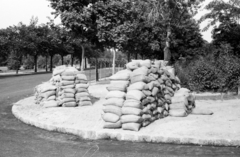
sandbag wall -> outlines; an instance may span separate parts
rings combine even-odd
[[[125,100],[126,91],[129,84],[129,82],[131,71],[129,70],[123,70],[110,77],[110,85],[107,87],[108,93],[106,96],[106,100],[103,107],[103,111],[102,118],[104,121],[104,128],[113,128],[111,129],[117,128],[121,128],[122,124],[121,118],[122,114],[122,107]]]
[[[142,127],[146,126],[158,119],[168,116],[171,102],[171,98],[173,97],[175,92],[181,87],[179,79],[175,76],[173,72],[173,68],[165,66],[165,63],[162,61],[156,61],[152,62],[149,60],[139,61],[133,61],[127,64],[127,70],[123,71],[130,71],[129,84],[125,93],[125,96],[121,99],[125,99],[122,105],[121,116],[115,117],[115,121],[122,122],[122,129],[127,130],[138,131]],[[109,100],[109,93],[114,93],[108,88],[109,91],[106,102],[104,102],[108,104]],[[112,76],[113,78],[117,75],[122,72],[118,72],[118,73]],[[113,115],[108,117],[110,121]],[[114,88],[113,85],[109,84],[111,88]],[[120,93],[116,93],[116,95],[120,95]],[[106,121],[106,117],[102,119]],[[103,113],[106,113],[105,108]],[[110,127],[104,127],[107,128],[112,128]],[[122,92],[121,95],[124,95]]]
[[[52,78],[46,83],[44,83],[44,86],[42,85],[37,86],[35,92],[35,97],[36,103],[41,105],[45,107],[58,107],[56,106],[68,107],[85,106],[92,105],[89,95],[88,90],[89,85],[87,79],[86,75],[76,69],[72,67],[69,67],[61,66],[54,69]],[[51,97],[52,98],[47,98],[52,100],[54,101],[48,102],[42,101],[46,99],[41,99],[41,97],[47,97],[43,93],[43,91],[50,91],[48,92]],[[50,89],[54,89],[54,91],[52,90]],[[52,102],[55,101],[54,103]]]

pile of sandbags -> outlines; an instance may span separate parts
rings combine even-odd
[[[106,100],[103,107],[103,112],[102,117],[104,121],[104,128],[114,129],[117,128],[121,128],[122,124],[121,118],[122,114],[122,108],[125,98],[125,93],[127,88],[129,84],[129,80],[131,71],[129,70],[123,70],[116,73],[116,74],[110,77],[110,85],[107,87],[108,93],[106,96]]]
[[[52,77],[48,82],[40,85],[35,88],[35,99],[37,104],[44,103],[45,104],[49,103],[48,105],[42,105],[45,106],[53,107],[60,106],[65,107],[86,106],[92,105],[91,100],[89,96],[88,89],[89,86],[86,75],[76,69],[77,68],[72,67],[60,66],[55,68],[53,72]],[[50,104],[48,101],[45,102],[45,99],[49,100],[53,100],[57,102],[57,105],[53,105],[52,101]],[[42,91],[46,91],[47,89],[47,94],[43,94],[44,92]],[[55,91],[50,91],[51,87]],[[49,93],[51,97],[49,99],[48,97]]]
[[[188,115],[188,114],[192,112],[192,111],[195,107],[195,97],[189,90],[185,88],[182,88],[175,92],[175,94],[173,98],[172,96],[171,103],[169,106],[169,114],[170,116],[179,117],[184,117]]]
[[[58,89],[58,93],[57,97],[60,105],[63,107],[74,107],[76,106],[75,93],[75,78],[77,71],[78,73],[77,69],[76,69],[72,67],[67,67],[64,71],[60,73],[61,79],[60,85]]]
[[[78,106],[91,106],[92,104],[88,90],[89,85],[87,79],[86,75],[84,73],[80,73],[76,75],[75,84],[75,88],[76,92],[75,96],[76,102]]]
[[[44,107],[56,107],[58,106],[58,102],[56,100],[56,91],[57,87],[53,85],[49,82],[44,82],[46,83],[43,83],[35,87],[35,103],[38,104],[39,104]]]

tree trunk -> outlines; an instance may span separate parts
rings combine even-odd
[[[136,51],[135,54],[135,59],[138,59],[138,55]]]
[[[37,62],[38,56],[36,54],[34,57],[34,66],[35,64],[34,72],[37,72],[37,65],[38,67]]]
[[[129,63],[130,61],[130,54],[131,56],[130,51],[128,51],[127,59]]]
[[[115,47],[113,50],[112,48],[113,57],[112,70],[112,75],[116,74],[115,73],[115,64],[116,52]]]
[[[84,55],[85,51],[84,47],[85,46],[81,45],[82,51],[82,56],[81,61],[82,59],[81,64],[81,71],[84,71],[84,57],[85,53]]]
[[[50,70],[52,73],[53,69],[53,56],[55,55],[50,55]]]
[[[96,81],[99,81],[98,68],[98,60],[99,59],[95,58],[95,63],[96,77]]]
[[[16,73],[17,75],[19,70],[17,68]]]
[[[47,73],[48,70],[48,55],[46,55],[46,66],[45,67]]]
[[[170,43],[171,29],[170,24],[169,26],[168,24],[167,31],[166,44],[164,50],[164,61],[168,61],[168,63],[171,59]]]
[[[62,65],[64,65],[64,55],[61,55]]]
[[[73,68],[74,59],[74,55],[72,53],[71,55],[71,65]]]
[[[87,67],[87,58],[85,56],[85,63],[84,61],[85,65],[85,70]]]

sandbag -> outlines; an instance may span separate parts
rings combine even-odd
[[[86,90],[89,86],[89,84],[76,84],[75,87],[76,89],[81,88],[86,88]]]
[[[120,71],[108,78],[111,80],[129,80],[131,71],[127,70],[124,70]]]
[[[87,81],[87,78],[85,74],[77,74],[76,77],[77,80],[83,80]]]
[[[75,90],[79,93],[83,92],[87,92],[89,91],[85,88],[78,88]]]
[[[115,85],[111,84],[107,87],[105,88],[109,91],[120,91],[125,92],[127,87],[128,86]]]
[[[102,119],[106,122],[116,123],[120,118],[121,117],[117,115],[112,113],[105,113],[102,115]]]
[[[139,131],[141,124],[137,123],[126,123],[122,124],[122,129],[125,130],[135,131]]]
[[[121,118],[121,122],[124,123],[141,123],[143,120],[141,116],[133,115],[122,115]]]
[[[135,82],[137,83],[130,84],[130,85],[127,89],[128,91],[133,90],[141,90],[145,89],[146,83],[142,82]]]
[[[152,90],[152,96],[154,96],[155,97],[159,91],[160,90],[156,87],[155,86]]]
[[[147,120],[143,122],[142,125],[144,127],[148,126],[151,122],[150,120]]]
[[[61,101],[62,105],[64,103],[71,102],[75,102],[75,99],[73,98],[63,98]]]
[[[108,92],[105,98],[107,99],[112,98],[120,98],[124,99],[125,97],[125,93],[121,91],[112,91]]]
[[[75,76],[76,75],[74,71],[66,71],[66,70],[60,74],[62,75],[60,76]]]
[[[88,92],[79,92],[81,93],[76,93],[75,96],[76,99],[79,100],[80,100],[81,97],[85,97],[90,95],[89,94]]]
[[[62,106],[63,107],[76,107],[77,106],[76,102],[65,102],[67,103],[63,103]]]
[[[61,86],[61,89],[71,88],[75,88],[75,84],[71,85],[69,85]]]
[[[73,88],[65,88],[67,89],[63,89],[63,93],[71,93],[75,94],[76,92],[77,91]]]
[[[148,68],[151,68],[151,60],[147,59],[148,60],[144,60],[140,62],[140,66],[144,66]]]
[[[173,109],[175,110],[170,110],[169,112],[169,116],[176,117],[186,117],[187,115],[186,111],[183,109]]]
[[[122,107],[124,102],[124,99],[122,98],[110,98],[106,100],[103,104],[104,106],[111,105]]]
[[[90,101],[79,101],[78,106],[92,106],[92,102]]]
[[[80,97],[79,101],[91,101],[91,99],[87,96],[83,97]]]
[[[120,107],[111,105],[107,105],[109,106],[103,106],[103,111],[106,113],[113,113],[119,116],[123,115],[122,114],[122,111]]]
[[[142,118],[144,121],[150,120],[152,116],[149,114],[144,114],[143,113]]]
[[[125,115],[135,115],[140,116],[142,114],[142,110],[137,108],[129,107],[124,107],[126,106],[122,107],[122,114]]]
[[[45,98],[46,99],[51,96],[54,95],[56,95],[56,91],[46,91],[48,92],[41,93],[41,96]]]
[[[147,90],[142,90],[142,92],[147,96],[149,96],[153,93],[151,91]]]
[[[104,122],[103,128],[110,129],[121,128],[122,126],[122,124],[120,120],[114,123],[108,122]]]
[[[131,90],[129,91],[128,91],[126,95],[126,99],[132,99],[139,100],[139,101],[143,99],[145,96],[141,91],[137,90]]]
[[[88,84],[88,81],[86,80],[75,80],[75,84]]]
[[[135,62],[130,62],[126,64],[127,69],[132,70],[134,70],[138,68],[139,67],[139,63]]]
[[[57,89],[56,86],[54,86],[51,84],[47,82],[42,84],[41,84],[37,86],[36,85],[36,90],[42,93],[44,93],[50,91],[55,91]]]
[[[136,82],[140,82],[149,83],[150,81],[148,77],[144,75],[136,75],[132,77],[131,78],[131,84],[135,83]]]
[[[53,76],[55,76],[60,74],[66,70],[66,66],[62,65],[64,66],[59,66],[55,68],[54,68],[53,72]]]
[[[183,109],[187,110],[186,106],[187,106],[184,102],[181,102],[177,103],[173,103],[169,105],[169,108],[172,109]]]
[[[124,102],[123,106],[126,107],[130,107],[142,109],[142,106],[141,101],[133,99],[128,99]]]
[[[52,101],[43,101],[45,102],[41,105],[46,108],[54,107],[58,107],[58,102],[56,101],[50,100]]]
[[[187,97],[181,96],[175,96],[171,98],[171,100],[172,104],[177,103],[181,103],[182,102],[186,105],[188,105],[188,101]]]
[[[148,73],[148,68],[144,66],[139,68],[138,68],[133,71],[130,76],[132,77],[138,75],[145,75],[145,77]]]
[[[208,110],[201,109],[195,108],[194,108],[190,114],[199,115],[211,115],[214,113],[212,111]]]
[[[71,93],[63,93],[61,96],[61,97],[66,98],[74,98],[75,96],[75,94]]]
[[[47,101],[53,100],[56,100],[56,96],[54,95],[53,95],[49,97],[48,96]]]
[[[111,83],[109,84],[114,85],[123,86],[127,87],[129,85],[129,81],[127,80],[128,81],[124,80],[113,80],[109,82]]]
[[[62,80],[74,81],[75,80],[75,76],[62,76],[62,78],[61,76]]]

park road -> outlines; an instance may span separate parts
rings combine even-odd
[[[0,151],[0,157],[108,157],[144,157],[167,156],[240,156],[240,152],[239,148],[231,147],[196,146],[190,145],[153,144],[149,143],[139,143],[125,142],[106,140],[100,140],[92,141],[81,139],[76,136],[54,132],[47,131],[31,126],[25,124],[15,118],[11,112],[11,110],[13,103],[28,96],[33,95],[34,87],[42,82],[49,80],[51,76],[50,72],[45,74],[30,75],[9,77],[0,77]]]

